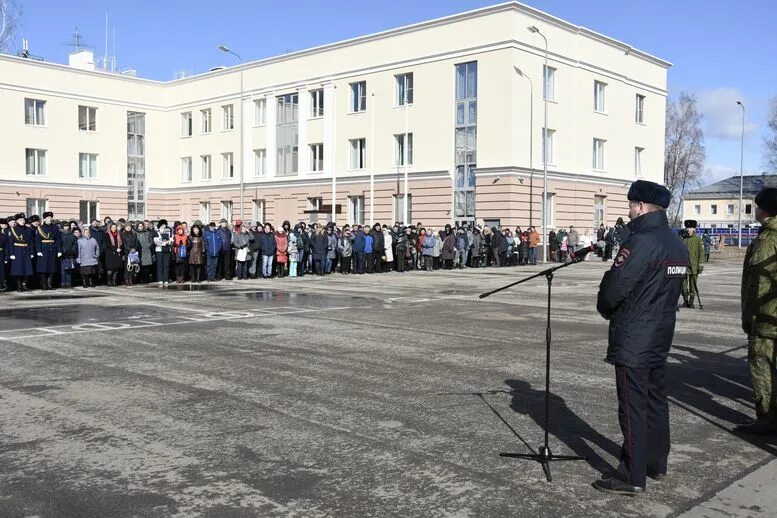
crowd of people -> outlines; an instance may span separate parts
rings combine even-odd
[[[253,224],[237,219],[231,223],[225,219],[205,225],[200,220],[193,223],[160,221],[92,220],[89,225],[73,221],[56,221],[52,212],[45,212],[42,216],[19,214],[0,220],[0,290],[52,289],[80,286],[87,288],[102,284],[109,286],[157,283],[161,288],[173,283],[194,283],[278,277],[301,277],[308,274],[370,274],[396,271],[536,265],[541,238],[535,227],[509,229],[483,226],[445,226],[441,229],[427,228],[423,224],[383,226],[379,222],[372,226],[298,223],[292,227],[287,220],[277,230],[269,223]],[[598,240],[609,243],[601,255],[603,260],[611,259],[625,228],[621,219],[614,228],[601,227],[595,235],[588,230],[580,234],[573,227],[551,231],[548,236],[550,261],[565,261],[569,252]]]

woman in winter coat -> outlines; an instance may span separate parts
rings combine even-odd
[[[333,271],[334,271],[335,263],[337,255],[337,237],[332,226],[328,226],[325,233],[327,240],[327,249],[325,269],[327,275]]]
[[[244,280],[248,278],[249,254],[249,249],[251,236],[248,232],[246,227],[242,224],[242,220],[237,219],[232,232],[231,243],[235,259],[235,274],[238,280]]]
[[[273,264],[276,253],[276,242],[274,234],[274,230],[271,224],[267,223],[264,226],[264,231],[260,237],[260,248],[262,256],[262,278],[271,278],[273,273]]]
[[[353,253],[352,237],[350,229],[345,229],[342,235],[337,242],[337,250],[341,267],[341,274],[349,274],[351,269],[351,264]]]
[[[189,256],[188,260],[190,281],[194,283],[201,283],[203,266],[205,263],[205,244],[204,237],[202,233],[202,226],[198,220],[191,228],[189,239]]]
[[[153,233],[151,229],[145,227],[144,222],[138,222],[136,234],[139,242],[140,262],[140,273],[138,277],[140,283],[151,283],[153,276],[154,250]]]
[[[176,228],[173,243],[173,250],[175,258],[175,269],[176,283],[181,284],[184,282],[186,271],[188,267],[189,247],[189,236],[185,234],[185,229],[183,225],[178,225]]]
[[[285,277],[286,267],[288,260],[288,237],[283,229],[279,229],[275,234],[276,252],[277,273],[279,278]]]
[[[153,238],[155,252],[156,270],[156,279],[160,288],[168,286],[169,276],[170,254],[172,249],[173,237],[171,232],[167,225],[167,220],[161,218],[157,224],[157,229]]]
[[[80,237],[80,229],[76,226],[69,225],[64,227],[60,234],[62,249],[61,272],[61,288],[66,289],[72,287],[72,275],[75,270],[78,251],[77,241]],[[2,263],[2,259],[0,256],[0,268],[5,267]]]
[[[89,227],[85,227],[83,231],[83,235],[77,242],[77,246],[78,252],[76,261],[79,265],[79,269],[84,288],[95,287],[94,277],[98,274],[98,268],[100,252],[97,241],[91,235],[91,231]]]
[[[480,230],[476,227],[473,231],[473,239],[471,249],[471,267],[476,268],[480,266],[480,262],[483,255],[483,238]]]
[[[135,257],[139,260],[140,244],[137,235],[133,228],[131,223],[127,222],[121,232],[121,237],[123,244],[124,282],[126,286],[133,286],[139,269],[139,262],[132,265],[129,264],[130,256]]]
[[[437,269],[441,268],[442,263],[441,265],[442,246],[444,238],[444,234],[443,231],[439,231],[435,236],[435,245],[433,251],[433,268]]]
[[[447,228],[445,233],[443,233],[444,238],[442,242],[441,251],[441,255],[443,264],[443,268],[449,270],[453,268],[453,262],[455,258],[455,234]]]
[[[433,263],[434,259],[434,251],[437,243],[437,239],[432,231],[425,235],[425,229],[422,229],[421,234],[423,237],[422,252],[424,263],[424,268],[428,271],[432,271],[434,267]]]
[[[111,223],[105,237],[105,244],[106,248],[104,252],[104,261],[106,272],[106,279],[109,287],[115,287],[119,271],[123,268],[124,264],[123,254],[124,254],[123,242],[116,223]]]
[[[289,274],[290,277],[297,277],[297,272],[299,256],[298,240],[298,236],[295,232],[289,231],[287,235],[288,243]]]
[[[388,226],[383,230],[385,249],[385,253],[387,269],[391,271],[391,266],[394,262],[394,240],[392,232],[389,231]]]

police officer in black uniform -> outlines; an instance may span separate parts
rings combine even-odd
[[[633,495],[644,492],[647,476],[658,480],[666,475],[670,445],[667,391],[665,384],[665,365],[674,334],[677,302],[689,262],[687,248],[669,226],[665,210],[671,201],[671,193],[664,187],[656,183],[640,180],[633,183],[628,193],[630,221],[628,225],[629,234],[622,244],[611,269],[603,276],[598,294],[597,309],[604,318],[610,321],[607,360],[615,366],[617,392],[619,405],[618,416],[624,438],[619,467],[613,475],[594,482],[595,489],[611,493]]]

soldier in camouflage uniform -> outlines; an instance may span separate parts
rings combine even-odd
[[[682,297],[684,302],[684,306],[688,308],[693,308],[696,295],[698,275],[703,272],[704,247],[702,239],[696,233],[697,222],[694,220],[686,220],[684,223],[685,230],[683,234],[684,242],[688,250],[690,263],[682,284]]]
[[[777,216],[777,188],[767,186],[756,197],[756,218],[762,226],[758,236],[749,245],[744,261],[741,294],[743,331],[748,335],[748,363],[754,392],[756,408],[756,421],[735,427],[735,431],[763,435],[777,435],[777,367],[775,359],[777,336],[777,292],[773,289],[777,282]]]

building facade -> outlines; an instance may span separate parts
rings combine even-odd
[[[96,70],[89,51],[73,55],[69,66],[0,55],[0,188],[0,212],[52,210],[61,218],[119,217],[210,221],[242,215],[245,220],[279,222],[283,220],[329,221],[333,214],[338,223],[390,222],[408,220],[431,225],[477,220],[511,226],[541,223],[543,159],[548,158],[548,225],[590,227],[627,215],[627,186],[637,178],[662,181],[667,62],[612,39],[515,2],[511,2],[165,83]],[[543,38],[526,29],[535,25],[548,40],[549,65],[545,82]],[[543,95],[548,97],[548,138],[543,146]]]
[[[697,221],[700,227],[714,229],[738,229],[740,202],[740,176],[734,176],[729,178],[695,190],[688,193],[683,197],[683,219],[692,219]],[[764,174],[742,176],[742,227],[758,225],[755,215],[755,197],[763,187],[777,187],[777,176]]]

